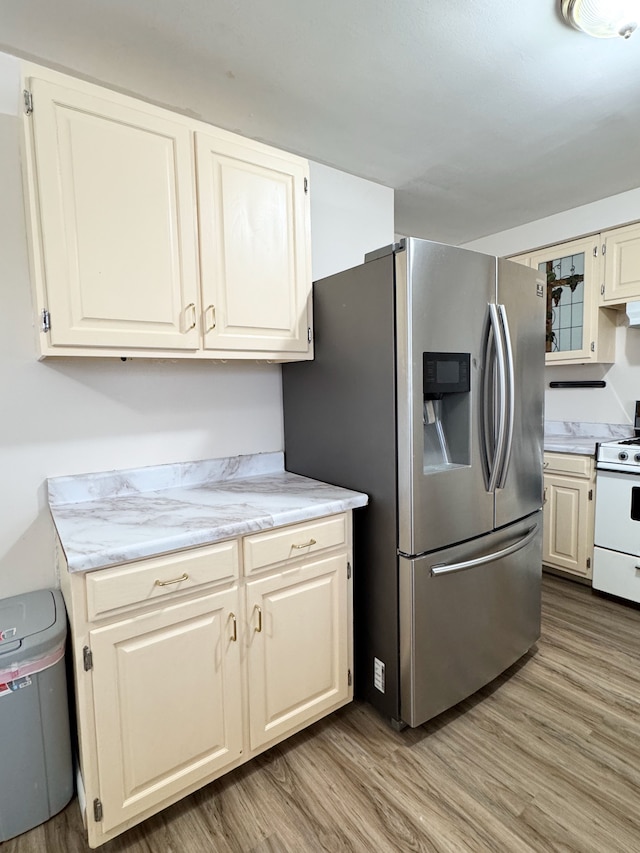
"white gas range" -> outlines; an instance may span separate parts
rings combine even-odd
[[[640,603],[640,437],[632,437],[598,444],[596,459],[595,547],[594,551],[593,588]]]

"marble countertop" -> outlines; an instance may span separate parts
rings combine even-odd
[[[607,424],[599,423],[546,421],[545,425],[544,438],[544,451],[558,452],[582,455],[595,455],[596,443],[633,436],[633,426],[629,424]]]
[[[367,495],[285,472],[283,452],[252,455],[119,471],[51,478],[47,482],[50,509],[71,572],[80,572],[102,568],[195,546],[210,544],[226,539],[287,524],[308,520],[364,506],[368,500]]]

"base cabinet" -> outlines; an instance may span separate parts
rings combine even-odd
[[[594,534],[594,508],[595,478],[593,458],[569,454],[545,453],[543,532],[543,565],[587,579],[592,577]]]
[[[71,626],[79,740],[79,764],[86,802],[85,819],[90,847],[99,845],[352,700],[353,645],[351,555],[351,512],[324,518],[274,529],[238,539],[88,573],[69,573],[61,556],[61,582]]]

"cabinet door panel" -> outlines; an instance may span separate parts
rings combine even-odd
[[[178,349],[197,349],[199,331],[193,327],[198,305],[197,247],[195,218],[192,140],[188,127],[161,116],[137,110],[127,101],[100,89],[95,96],[34,78],[31,83],[35,105],[32,121],[37,172],[46,301],[51,317],[50,343],[54,346],[159,347]]]
[[[544,507],[543,550],[543,563],[586,577],[591,573],[587,565],[587,559],[589,551],[589,536],[591,536],[591,548],[593,543],[592,527],[589,523],[592,503],[589,499],[590,481],[575,478],[550,475],[546,475],[544,480],[546,500]]]
[[[603,240],[605,267],[604,281],[605,285],[605,291],[601,301],[605,305],[618,304],[640,299],[640,223],[604,233]]]
[[[93,679],[100,792],[104,812],[103,831],[109,830],[234,761],[242,753],[240,659],[230,613],[237,614],[238,591],[230,590],[122,621],[89,633],[94,665]]]
[[[307,200],[303,189],[308,167],[299,159],[202,133],[196,133],[198,199],[205,334],[205,349],[307,352],[308,301],[311,283],[309,261]]]
[[[347,701],[349,695],[348,674],[347,555],[342,554],[247,584],[251,745],[252,750],[295,728],[321,712]]]

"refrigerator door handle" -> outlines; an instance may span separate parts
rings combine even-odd
[[[495,345],[495,352],[497,371],[498,396],[499,404],[497,434],[493,466],[489,477],[488,492],[495,492],[502,466],[501,462],[504,458],[507,439],[507,374],[505,344],[499,312],[497,304],[489,304],[489,317]]]
[[[479,566],[491,562],[499,560],[524,548],[536,535],[538,528],[538,524],[534,524],[527,532],[524,537],[511,545],[499,551],[470,560],[451,564],[438,564],[430,567],[430,572],[431,576],[435,576],[454,573]]]
[[[502,457],[498,463],[499,473],[497,487],[504,488],[510,464],[514,432],[515,406],[515,396],[514,361],[512,344],[505,305],[499,304],[497,307],[501,322],[501,332],[504,346],[506,373],[505,385],[506,397],[503,411],[506,419],[506,438]]]

